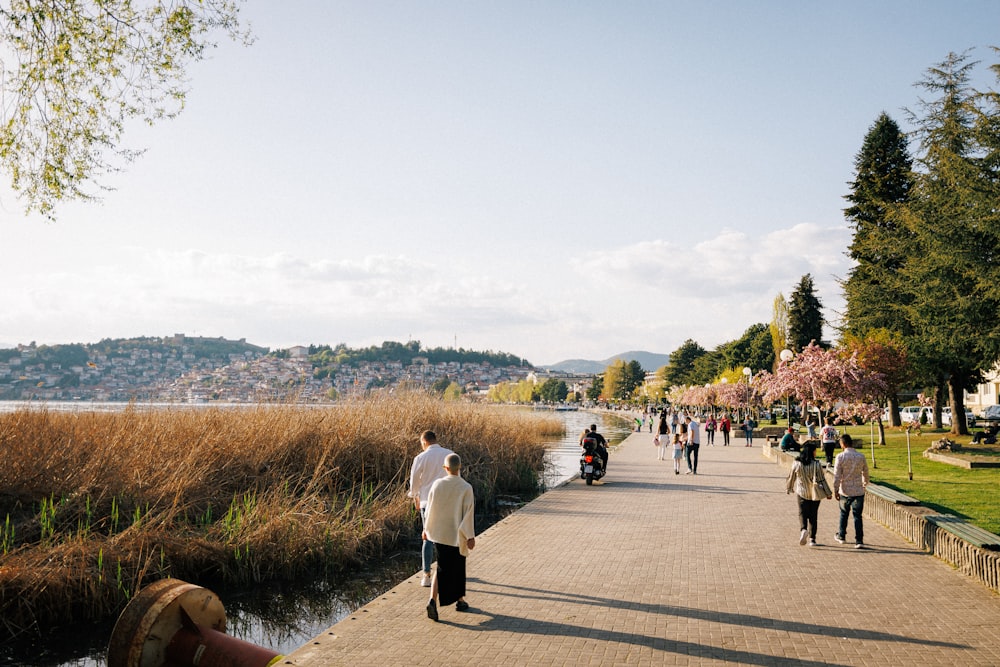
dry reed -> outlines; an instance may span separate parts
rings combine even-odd
[[[542,438],[563,430],[559,420],[463,403],[448,403],[418,393],[372,397],[327,408],[296,406],[146,410],[133,405],[117,413],[63,413],[27,408],[0,417],[0,607],[0,636],[12,636],[60,622],[103,619],[117,612],[143,585],[165,576],[236,583],[298,577],[319,571],[343,570],[379,556],[419,531],[417,515],[405,495],[410,463],[419,450],[419,434],[428,428],[463,456],[463,475],[474,485],[480,510],[490,511],[499,493],[532,496],[539,491],[544,452]]]

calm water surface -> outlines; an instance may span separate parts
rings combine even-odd
[[[206,585],[218,595],[226,609],[228,634],[284,654],[291,653],[368,602],[417,572],[421,566],[417,545],[411,549],[391,554],[383,561],[341,580],[316,580],[308,582],[258,585],[251,589],[231,589]],[[106,667],[105,653],[114,623],[102,624],[69,624],[61,628],[50,628],[45,637],[13,646],[0,647],[0,667]],[[615,416],[580,411],[550,412],[566,424],[566,435],[544,443],[548,449],[545,482],[548,489],[577,474],[579,463],[578,436],[586,426],[596,422],[613,446],[629,435],[631,425],[626,414],[624,420]],[[94,410],[96,404],[84,403],[48,404],[47,409]],[[9,411],[25,406],[19,402],[0,402],[0,412]],[[101,404],[97,409],[120,410],[123,404]],[[156,407],[184,407],[164,404]]]

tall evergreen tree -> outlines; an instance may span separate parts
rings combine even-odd
[[[990,156],[990,147],[983,142],[981,117],[990,111],[979,106],[980,95],[969,85],[970,72],[977,63],[969,61],[967,54],[950,54],[940,65],[930,68],[918,86],[935,97],[921,102],[922,117],[911,113],[920,141],[921,153],[914,197],[907,209],[906,222],[916,237],[915,251],[900,271],[912,300],[905,309],[913,330],[909,340],[910,353],[928,378],[948,382],[953,416],[952,433],[967,434],[963,392],[981,382],[982,370],[990,368],[1000,356],[1000,297],[993,279],[997,273],[996,247],[983,248],[983,239],[995,234],[996,217],[995,181],[1000,174],[984,157]]]
[[[697,358],[706,354],[706,350],[693,340],[688,339],[676,350],[670,354],[670,361],[662,370],[662,374],[667,386],[690,384],[693,382],[695,368],[694,363]]]
[[[970,231],[969,243],[974,244],[973,253],[979,258],[985,277],[984,282],[996,292],[1000,292],[1000,206],[996,206],[995,202],[1000,202],[1000,92],[990,90],[982,94],[983,110],[977,117],[975,127],[977,137],[982,146],[983,154],[981,163],[983,175],[981,181],[982,195],[978,215],[979,224]],[[989,66],[991,71],[1000,83],[1000,63]],[[994,54],[1000,55],[1000,48],[993,47]]]
[[[645,380],[645,371],[637,360],[632,359],[625,365],[624,373],[626,380],[626,387],[629,397],[633,396],[636,389],[644,384]]]
[[[621,400],[627,400],[633,397],[636,389],[642,385],[645,379],[645,372],[639,362],[635,360],[627,362],[622,359],[615,359],[605,370],[604,376],[605,396]]]
[[[722,370],[737,368],[749,367],[756,373],[762,370],[771,370],[773,366],[774,354],[773,343],[769,325],[762,323],[757,323],[749,327],[739,339],[719,345],[716,350],[722,357]]]
[[[855,231],[847,254],[857,263],[849,272],[848,278],[842,283],[846,297],[845,330],[856,336],[864,336],[870,329],[882,328],[903,333],[909,330],[902,312],[905,302],[901,297],[906,291],[900,289],[900,270],[913,245],[913,234],[891,214],[892,209],[906,203],[913,187],[913,167],[906,136],[887,114],[882,112],[871,127],[855,160],[856,177],[851,183],[851,192],[844,197],[852,204],[843,212]]]
[[[816,295],[812,276],[807,273],[801,279],[791,296],[788,311],[788,342],[794,351],[798,352],[802,350],[812,342],[822,346],[822,329],[823,325],[822,304]]]

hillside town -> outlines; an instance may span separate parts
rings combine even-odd
[[[521,381],[537,370],[525,365],[495,366],[486,361],[468,362],[453,361],[432,363],[425,357],[414,357],[411,363],[388,361],[357,361],[317,378],[307,347],[298,346],[273,354],[266,349],[247,344],[245,340],[203,339],[178,334],[165,338],[130,340],[98,352],[93,346],[73,346],[75,354],[48,354],[46,349],[33,344],[2,351],[0,358],[0,400],[72,401],[237,402],[285,401],[325,402],[378,389],[389,390],[399,386],[427,388],[445,377],[470,395],[484,395],[490,386],[502,381]]]

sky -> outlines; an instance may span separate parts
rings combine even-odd
[[[185,335],[240,339],[269,348],[345,343],[352,347],[418,340],[425,346],[508,352],[540,365],[575,358],[600,360],[631,349],[668,354],[691,338],[707,349],[740,337],[750,325],[771,320],[775,296],[789,297],[804,274],[811,273],[828,322],[824,337],[835,340],[851,233],[842,212],[862,139],[883,110],[908,131],[907,109],[918,110],[922,91],[913,85],[950,53],[972,49],[978,87],[996,86],[986,67],[1000,60],[1000,3],[993,0],[776,1],[414,1],[247,0],[240,15],[257,37],[249,48],[221,38],[207,60],[191,65],[186,109],[173,121],[129,128],[123,143],[146,153],[107,179],[102,203],[65,202],[55,223],[30,214],[0,178],[0,345],[84,343],[119,337]]]

